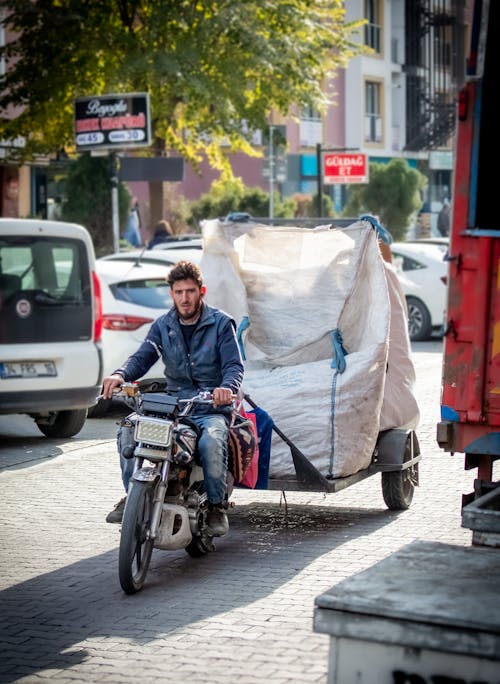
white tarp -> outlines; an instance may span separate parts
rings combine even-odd
[[[375,232],[368,222],[359,221],[344,229],[323,226],[313,229],[293,227],[273,227],[252,223],[224,223],[214,219],[203,223],[204,253],[200,264],[207,287],[207,302],[228,312],[243,329],[248,324],[242,335],[245,358],[244,391],[273,418],[276,425],[323,475],[338,477],[354,473],[369,466],[379,431],[391,427],[416,427],[418,411],[412,392],[414,373],[409,351],[405,304],[396,276],[381,258]],[[279,435],[273,434],[269,477],[285,479],[295,474],[289,448]],[[347,353],[343,358],[335,354],[332,339],[334,331],[340,333],[339,341]],[[389,378],[399,386],[386,388]]]

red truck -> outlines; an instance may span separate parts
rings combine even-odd
[[[473,18],[465,84],[459,92],[452,213],[449,252],[449,284],[442,378],[441,419],[437,427],[437,443],[447,452],[461,452],[465,454],[465,469],[477,468],[474,492],[463,495],[462,525],[473,529],[473,543],[500,547],[500,481],[494,482],[494,463],[500,456],[500,202],[496,195],[496,168],[500,160],[500,135],[496,105],[499,62],[495,42],[500,34],[500,3],[477,0],[473,4]]]

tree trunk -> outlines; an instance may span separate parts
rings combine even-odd
[[[164,218],[164,184],[160,181],[149,181],[149,188],[150,210],[150,231],[153,232],[155,224]]]
[[[164,218],[164,183],[160,181],[149,181],[150,223],[149,229],[152,237],[156,223]],[[165,149],[165,142],[162,138],[155,137],[153,143],[153,157],[160,157],[164,155]]]

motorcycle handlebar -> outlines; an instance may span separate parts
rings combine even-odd
[[[134,397],[140,393],[138,386],[134,383],[129,383],[125,382],[113,389],[113,396],[117,397],[118,396]],[[213,402],[213,394],[209,391],[202,391],[188,399],[179,399],[179,404],[191,404],[189,403],[209,404]],[[105,395],[101,394],[96,397],[96,401],[103,399]],[[231,400],[233,401],[237,399],[237,395],[232,394]]]
[[[178,404],[191,404],[195,403],[202,404],[208,404],[213,403],[213,393],[209,391],[202,391],[188,399],[180,399]],[[237,400],[237,395],[233,394],[231,396],[231,401]]]
[[[203,404],[212,403],[213,399],[212,393],[208,391],[202,391],[192,397],[188,399],[179,399],[178,404],[198,403]]]

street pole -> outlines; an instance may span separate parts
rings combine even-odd
[[[322,216],[322,178],[321,155],[321,143],[317,143],[316,147],[317,165],[317,186],[318,208],[318,215],[320,219]]]
[[[269,218],[272,220],[274,217],[274,172],[275,166],[274,153],[273,136],[274,126],[270,124],[269,129]]]
[[[119,253],[119,214],[118,191],[118,156],[116,152],[112,152],[111,156],[112,166],[111,186],[112,186],[111,194],[112,206],[112,216],[113,238],[113,249],[114,253]]]

